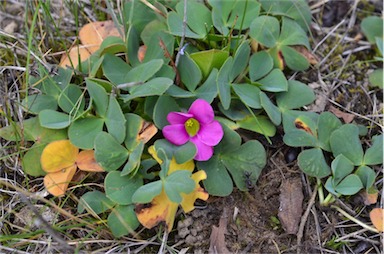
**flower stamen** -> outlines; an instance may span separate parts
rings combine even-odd
[[[191,137],[195,136],[198,132],[200,128],[200,124],[196,119],[192,118],[189,118],[185,123],[185,128],[190,137]]]

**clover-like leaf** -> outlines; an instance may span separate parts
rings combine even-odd
[[[79,169],[84,171],[93,172],[104,172],[104,170],[96,161],[94,154],[94,150],[84,150],[79,153],[76,158],[76,164]]]
[[[383,162],[383,134],[379,135],[377,135],[372,137],[372,146],[365,151],[363,162],[364,160],[364,164],[369,165],[374,165],[379,164]]]
[[[310,176],[321,178],[328,176],[331,172],[331,170],[326,161],[323,153],[321,149],[319,148],[310,148],[312,149],[305,150],[300,153],[298,157],[298,164],[299,166],[302,171]]]
[[[64,195],[68,187],[68,186],[76,171],[76,165],[72,165],[65,168],[63,168],[59,171],[53,172],[48,173],[44,178],[44,185],[49,193],[50,193],[55,196],[60,196]]]
[[[55,141],[49,144],[45,147],[41,157],[41,164],[44,171],[48,173],[62,171],[60,170],[65,169],[74,165],[76,161],[79,150],[78,148],[71,144],[70,140],[58,140],[60,141]]]
[[[191,174],[191,172],[187,170],[180,169],[173,172],[166,177],[163,184],[165,193],[171,201],[177,203],[181,203],[182,199],[181,195],[179,194],[183,193],[188,194],[192,192],[195,186],[195,182],[190,178]]]
[[[96,190],[85,193],[81,198],[78,204],[77,211],[79,213],[83,213],[85,209],[86,210],[92,209],[90,210],[96,214],[100,214],[112,208],[115,204],[115,203],[110,200],[104,193]]]
[[[268,16],[264,16],[264,15],[258,17],[254,19],[250,26],[250,36],[257,41],[265,46],[270,48],[276,45],[278,38],[280,34],[280,26],[279,22],[276,17]]]
[[[190,58],[198,65],[202,73],[203,77],[204,78],[208,77],[211,72],[214,68],[219,69],[220,69],[223,64],[228,57],[229,55],[228,51],[226,51],[215,49],[205,51],[201,51],[190,54]]]
[[[351,174],[347,176],[339,183],[337,185],[335,188],[336,192],[342,195],[353,195],[360,191],[363,187],[363,183],[362,185],[360,178],[357,175],[353,174]]]
[[[351,161],[352,161],[354,165],[361,165],[363,160],[363,150],[360,142],[359,135],[359,131],[357,126],[352,124],[345,124],[336,130],[331,134],[330,141],[330,145],[334,156],[342,154]]]
[[[118,205],[112,209],[110,215],[108,216],[107,223],[112,232],[115,237],[120,237],[125,235],[129,233],[133,235],[135,234],[134,230],[139,226],[139,222],[136,216],[133,205]]]
[[[354,166],[351,161],[341,154],[340,153],[332,162],[331,167],[334,180],[334,183],[337,184],[344,178],[348,175],[354,170]]]
[[[132,204],[132,196],[139,187],[142,186],[143,182],[142,178],[136,177],[122,176],[120,171],[113,171],[109,172],[105,179],[105,189],[106,195],[109,199],[118,204],[123,205],[127,205]]]
[[[375,227],[379,232],[383,232],[384,230],[384,209],[382,208],[374,208],[370,213],[370,218],[372,222]]]
[[[249,60],[249,74],[251,81],[255,81],[263,77],[271,71],[273,67],[273,59],[265,50],[254,53]]]
[[[373,186],[376,178],[376,174],[374,170],[371,168],[367,166],[360,166],[356,171],[355,173],[360,179],[364,187],[367,191]]]
[[[276,96],[276,101],[277,105],[282,112],[287,111],[285,110],[295,109],[299,108],[311,103],[315,100],[315,95],[312,89],[308,86],[298,81],[294,80],[289,80],[288,83],[288,91],[279,93]],[[298,94],[300,94],[300,100],[297,99]]]

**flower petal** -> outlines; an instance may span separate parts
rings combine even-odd
[[[221,140],[224,134],[223,129],[221,125],[218,121],[213,121],[212,123],[203,125],[200,126],[200,129],[197,135],[198,135],[201,141],[205,144],[209,146],[214,146],[218,144]]]
[[[162,131],[164,136],[167,140],[173,144],[178,145],[182,145],[186,143],[189,139],[189,136],[185,129],[185,128],[184,124],[175,124],[173,125],[169,125],[164,127]]]
[[[202,99],[198,99],[193,102],[188,111],[189,114],[193,114],[193,117],[202,124],[206,124],[212,122],[214,119],[214,113],[212,108],[210,104],[209,103]]]
[[[167,119],[170,124],[183,124],[190,118],[194,116],[192,114],[177,112],[171,112],[167,115]]]
[[[198,161],[206,161],[210,159],[212,157],[213,153],[213,147],[205,144],[200,140],[198,136],[196,136],[190,139],[190,141],[195,144],[195,145],[197,149],[197,153],[194,159]]]

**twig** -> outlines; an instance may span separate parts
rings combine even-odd
[[[297,253],[300,254],[300,248],[301,242],[303,235],[304,228],[310,212],[312,207],[315,202],[315,199],[317,195],[317,193],[316,188],[313,192],[308,204],[307,208],[303,216],[302,216],[297,235]]]
[[[167,227],[165,227],[164,230],[163,238],[162,241],[158,254],[161,254],[166,253],[164,252],[168,237]]]
[[[186,31],[187,21],[187,0],[184,0],[184,7],[183,20],[182,35],[179,47],[180,50],[179,51],[177,54],[175,62],[176,68],[178,65],[181,53],[181,49],[182,49],[184,44]]]

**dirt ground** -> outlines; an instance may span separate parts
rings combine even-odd
[[[316,182],[303,174],[297,166],[296,159],[298,151],[283,145],[281,132],[274,140],[273,145],[266,145],[268,162],[255,186],[250,186],[248,193],[235,190],[229,197],[210,197],[206,203],[199,203],[198,208],[188,214],[180,214],[176,229],[169,234],[168,245],[182,253],[207,253],[213,245],[221,247],[217,252],[229,251],[235,253],[380,253],[383,247],[381,234],[373,234],[363,230],[357,225],[347,220],[333,209],[319,206],[315,191]],[[353,117],[353,122],[369,126],[368,138],[382,131],[376,123],[382,123],[381,117],[383,104],[382,90],[369,88],[367,73],[383,64],[370,61],[375,53],[361,34],[360,23],[363,18],[371,14],[380,15],[383,11],[383,1],[348,1],[317,1],[312,0],[308,3],[312,7],[313,19],[311,30],[311,44],[314,50],[313,54],[320,64],[304,72],[286,74],[311,86],[316,91],[317,101],[307,109],[318,112],[328,111],[336,108]],[[0,29],[18,38],[23,38],[24,32],[23,5],[16,1],[10,1],[6,4],[0,2]],[[359,194],[350,198],[339,200],[338,205],[365,221],[369,221],[369,211],[374,205],[365,207]],[[107,232],[104,239],[84,249],[88,251],[94,251],[98,253],[128,251],[129,248],[114,249],[108,246],[121,246],[134,240],[127,237],[115,242]],[[1,178],[10,178],[16,184],[21,184],[25,181],[19,166],[8,167],[16,164],[12,157],[1,166]],[[1,70],[1,97],[12,86],[20,73],[15,70]],[[1,200],[3,209],[2,216],[14,221],[17,216],[4,216],[13,194],[3,191]],[[150,244],[146,247],[132,248],[131,252],[158,252],[158,244]],[[49,237],[43,233],[40,237],[29,242],[36,247],[27,250],[40,250],[39,241],[44,241]],[[162,233],[157,228],[142,234],[153,238],[148,242],[159,243],[159,238],[151,236]],[[68,37],[69,43],[74,35],[73,20],[68,12],[68,24],[65,28],[72,37]],[[379,177],[376,185],[382,192],[383,180],[381,168],[376,168]],[[54,64],[60,59],[54,54],[49,54],[48,58]],[[283,214],[284,205],[288,205],[295,213]],[[244,139],[256,138],[245,131],[242,135]],[[20,51],[14,55],[25,55],[25,49],[14,49]],[[42,188],[33,178],[30,185]],[[11,207],[18,211],[20,201]],[[12,234],[20,232],[15,226]],[[47,50],[51,39],[47,37]],[[13,63],[23,64],[13,58]],[[379,194],[379,204],[384,198]],[[291,225],[282,224],[285,219]],[[4,61],[0,65],[4,66],[9,64]],[[97,19],[90,14],[90,20]],[[103,237],[102,232],[96,237]],[[81,238],[83,232],[77,236]],[[1,152],[4,157],[6,152]],[[86,22],[84,18],[80,20]]]

